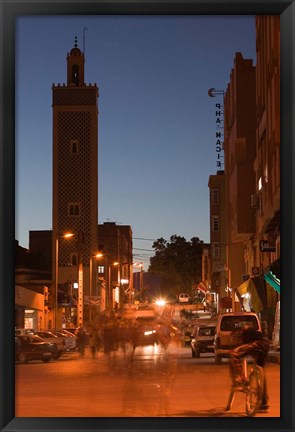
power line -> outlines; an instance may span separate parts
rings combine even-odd
[[[156,239],[141,238],[133,237],[133,239],[137,240],[152,241],[156,241]]]

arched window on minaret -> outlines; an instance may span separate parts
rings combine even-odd
[[[78,86],[79,84],[79,66],[76,64],[75,63],[72,67],[72,83],[73,83]]]
[[[78,261],[77,256],[77,254],[76,253],[72,253],[70,259],[70,263],[71,265],[76,266]]]
[[[71,140],[70,141],[70,152],[73,154],[78,154],[79,150],[79,140],[75,139]]]

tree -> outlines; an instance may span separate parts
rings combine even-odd
[[[172,235],[169,242],[162,238],[160,238],[154,242],[152,246],[155,251],[155,255],[150,258],[150,265],[148,271],[153,274],[156,274],[162,277],[164,282],[163,290],[174,295],[175,296],[181,292],[186,292],[192,295],[192,288],[197,282],[201,281],[202,267],[202,252],[204,244],[198,237],[193,237],[189,242],[183,237]]]

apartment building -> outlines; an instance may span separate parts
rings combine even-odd
[[[133,249],[132,234],[132,228],[128,225],[118,225],[114,222],[106,222],[98,225],[99,241],[98,248],[102,255],[102,259],[98,260],[96,264],[97,268],[97,275],[104,280],[105,284],[102,285],[102,297],[101,310],[113,309],[116,305],[121,308],[129,296],[133,289],[133,269],[132,265],[133,261],[132,247]]]
[[[211,271],[210,284],[210,292],[214,293],[218,296],[213,300],[222,305],[221,309],[225,308],[225,298],[230,299],[228,288],[227,254],[226,237],[227,230],[226,223],[226,178],[224,170],[220,170],[214,175],[210,175],[208,184],[210,195],[210,225],[211,261],[210,269]]]

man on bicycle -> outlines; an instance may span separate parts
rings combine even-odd
[[[235,348],[230,351],[229,363],[234,385],[238,387],[248,385],[248,383],[243,370],[243,359],[247,356],[252,356],[258,365],[264,368],[266,361],[267,355],[269,348],[269,344],[268,340],[264,338],[262,332],[249,327],[242,330],[242,345]],[[260,411],[267,411],[269,408],[266,380],[264,379],[263,393]]]

